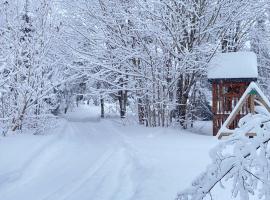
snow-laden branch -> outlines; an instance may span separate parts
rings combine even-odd
[[[268,144],[270,140],[270,114],[265,112],[259,114],[253,115],[250,114],[243,118],[242,118],[240,123],[241,127],[236,129],[232,137],[227,140],[222,142],[211,151],[212,164],[208,166],[206,171],[204,172],[193,182],[191,187],[178,194],[177,200],[202,200],[213,195],[210,194],[219,186],[224,187],[223,183],[231,180],[232,184],[232,196],[236,198],[238,195],[243,200],[249,199],[251,195],[257,195],[257,198],[262,197],[265,199],[269,199],[270,189],[270,180],[269,176],[270,172],[269,167],[270,161]],[[253,138],[249,138],[245,135],[251,131],[255,132],[258,135]]]

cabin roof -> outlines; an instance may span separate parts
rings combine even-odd
[[[220,53],[213,57],[208,67],[208,79],[211,80],[219,80],[223,79],[228,80],[232,80],[232,81],[241,79],[252,80],[256,80],[258,76],[257,58],[255,53],[251,52],[232,52],[228,53]]]

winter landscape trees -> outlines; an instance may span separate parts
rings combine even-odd
[[[29,130],[38,135],[53,119],[65,114],[73,107],[79,105],[80,101],[93,102],[100,107],[100,118],[106,117],[105,107],[112,104],[117,105],[118,117],[124,120],[131,111],[136,117],[139,124],[151,127],[165,127],[176,125],[185,129],[192,126],[195,120],[211,119],[211,99],[206,74],[208,64],[218,52],[254,51],[257,55],[259,68],[259,83],[269,97],[270,57],[270,11],[269,0],[117,0],[67,0],[63,1],[41,0],[0,0],[0,134],[14,133]],[[243,183],[235,179],[234,195],[240,192],[243,198],[247,198],[246,190],[251,194],[258,184],[256,180],[268,185],[269,180],[267,172],[268,158],[267,145],[268,141],[267,130],[258,127],[262,137],[257,137],[252,145],[253,151],[244,147],[251,142],[242,138],[234,137],[226,143],[236,151],[226,156],[222,145],[213,157],[215,164],[197,180],[191,190],[179,195],[179,199],[201,199],[210,194],[212,187],[224,177],[237,175],[243,179]],[[269,190],[264,190],[260,195],[269,199]],[[266,160],[262,166],[258,164],[259,156]],[[223,167],[222,166],[232,162],[236,164]],[[201,192],[193,196],[198,187]],[[240,146],[243,152],[238,152]],[[208,181],[205,187],[200,187]],[[266,123],[259,121],[259,125]]]
[[[264,73],[267,69],[268,14],[267,1],[230,1],[226,0],[216,1],[200,0],[188,1],[164,0],[148,1],[109,1],[105,0],[95,1],[68,1],[55,3],[51,1],[22,1],[16,3],[9,1],[1,1],[1,78],[2,120],[10,120],[8,127],[12,130],[20,129],[23,119],[29,113],[30,118],[40,114],[59,113],[68,108],[74,99],[88,99],[94,96],[98,103],[114,102],[118,104],[120,117],[125,118],[128,105],[133,107],[137,114],[139,123],[148,126],[168,126],[172,123],[178,123],[185,128],[191,125],[193,120],[199,118],[209,117],[210,113],[207,94],[208,86],[205,75],[207,64],[216,53],[221,51],[225,52],[252,49],[258,54],[262,78],[261,84],[266,85],[268,73]],[[204,116],[200,115],[195,107],[207,108]],[[81,91],[80,84],[83,79],[86,88]]]
[[[102,100],[110,98],[118,102],[120,115],[123,119],[126,114],[126,106],[132,98],[133,106],[137,106],[138,123],[148,126],[168,126],[173,122],[177,122],[184,128],[192,125],[192,121],[200,116],[195,108],[201,104],[207,109],[207,104],[204,100],[207,92],[207,87],[205,75],[207,64],[218,51],[226,52],[250,49],[250,45],[255,47],[259,40],[252,33],[256,28],[260,18],[267,14],[267,1],[230,1],[226,0],[218,1],[158,1],[110,1],[103,0],[91,2],[83,1],[70,2],[64,5],[68,12],[77,20],[71,22],[74,31],[72,35],[79,34],[78,40],[71,39],[74,45],[74,50],[79,57],[86,61],[76,72],[87,77],[92,81],[88,86],[103,93]],[[267,19],[261,23],[267,26]],[[99,87],[93,86],[93,79]]]

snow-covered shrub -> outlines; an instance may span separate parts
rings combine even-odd
[[[228,140],[223,141],[210,152],[210,155],[212,159],[212,164],[208,166],[206,171],[204,172],[193,182],[191,187],[178,194],[177,200],[194,200],[213,199],[212,194],[211,193],[219,186],[224,187],[223,182],[232,183],[232,198],[240,197],[243,200],[248,200],[251,196],[255,196],[255,199],[270,199],[270,152],[269,148],[270,134],[270,114],[265,110],[258,106],[256,110],[258,114],[252,115],[250,114],[241,119],[239,126]],[[250,138],[245,135],[248,133],[254,133],[258,134],[254,138]]]

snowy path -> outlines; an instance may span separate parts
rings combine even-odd
[[[209,162],[208,151],[216,142],[212,137],[195,135],[190,133],[177,134],[177,130],[157,128],[153,129],[137,126],[124,126],[110,120],[98,121],[97,112],[85,107],[69,116],[60,129],[51,134],[44,136],[33,136],[27,135],[6,137],[0,140],[0,199],[7,200],[122,200],[150,200],[173,199],[178,191],[185,188],[197,174],[204,169]]]

